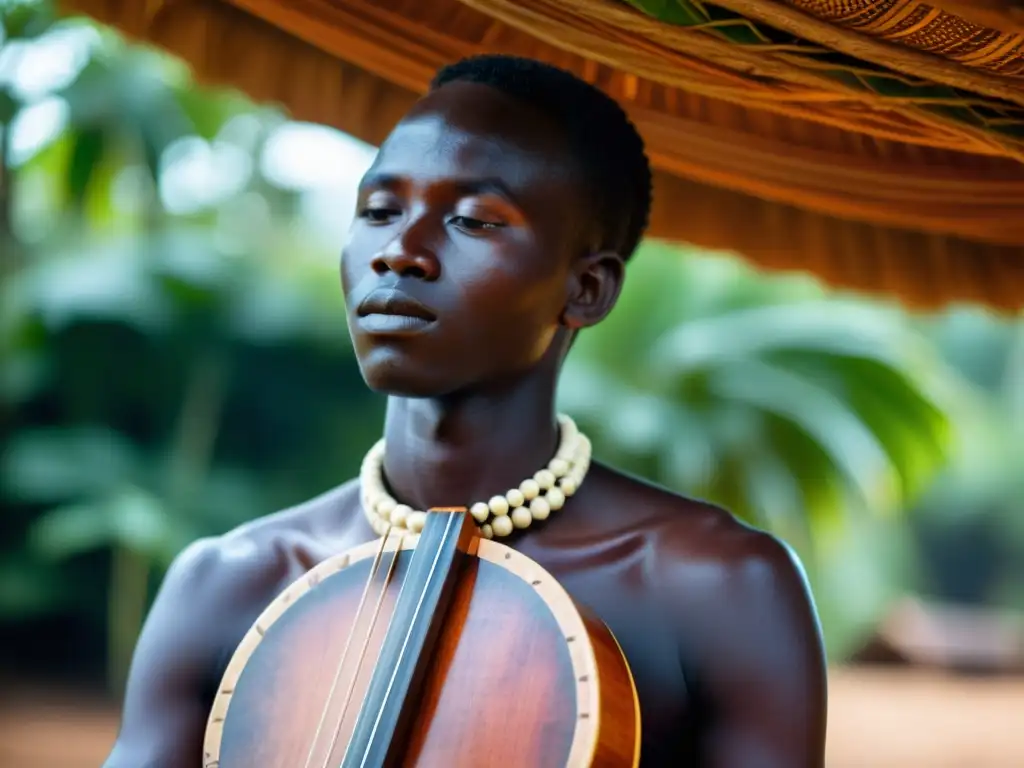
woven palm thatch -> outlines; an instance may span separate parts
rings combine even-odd
[[[64,8],[92,16],[185,57],[204,81],[238,87],[257,99],[281,103],[297,118],[326,123],[377,144],[426,86],[438,66],[476,52],[499,51],[531,56],[563,66],[597,84],[623,103],[644,135],[657,171],[652,236],[734,251],[770,268],[808,270],[837,285],[897,296],[912,306],[931,307],[966,299],[1013,311],[1024,306],[1024,2],[1004,0],[743,0],[430,0],[145,0],[68,0]]]

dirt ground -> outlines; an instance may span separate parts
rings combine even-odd
[[[1024,768],[1024,678],[961,678],[925,671],[858,668],[834,671],[831,677],[827,768]]]
[[[1024,741],[1019,732],[1024,723],[1024,679],[967,679],[950,677],[931,672],[858,668],[835,670],[831,675],[828,768],[1021,768],[1024,764]],[[5,697],[0,707],[0,765],[4,768],[96,768],[102,763],[116,732],[117,714],[108,706],[59,692],[36,690]]]

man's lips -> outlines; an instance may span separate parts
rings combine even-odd
[[[357,313],[360,318],[366,318],[370,316],[383,316],[387,317],[416,319],[421,321],[432,322],[436,321],[437,315],[433,310],[407,293],[395,288],[379,288],[370,292],[360,303],[357,308]]]

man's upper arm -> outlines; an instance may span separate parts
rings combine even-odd
[[[208,580],[219,559],[215,544],[200,540],[183,551],[169,569],[137,643],[126,688],[121,728],[113,750],[104,768],[172,768],[201,765],[203,736],[207,713],[202,699],[203,687],[217,651],[217,633],[213,626],[204,626],[205,620],[213,618],[203,606],[209,604],[204,598],[204,591],[209,588]]]
[[[725,571],[719,594],[720,606],[707,611],[709,620],[700,634],[698,669],[700,687],[708,707],[707,730],[701,734],[702,758],[700,765],[712,768],[819,768],[823,765],[827,714],[827,670],[820,628],[804,573],[792,551],[767,534],[744,531],[743,553]]]

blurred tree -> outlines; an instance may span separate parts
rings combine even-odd
[[[959,437],[950,462],[915,508],[912,519],[922,567],[918,591],[942,601],[1000,606],[1024,611],[1024,459],[1024,320],[994,317],[980,310],[960,309],[920,324],[950,365],[964,380],[964,392],[951,405],[951,417],[957,421]]]
[[[265,142],[284,119],[273,111],[257,109],[236,94],[195,89],[182,64],[149,49],[126,45],[118,36],[85,20],[54,20],[49,3],[25,2],[0,5],[0,105],[2,154],[0,237],[5,267],[0,277],[0,401],[4,410],[0,487],[6,513],[0,521],[5,551],[0,559],[0,615],[23,617],[80,612],[91,621],[105,602],[110,683],[117,690],[151,592],[153,569],[162,569],[183,545],[322,490],[358,466],[359,428],[373,413],[349,353],[335,269],[290,225],[296,195],[269,182],[255,165]],[[188,178],[203,161],[218,167],[213,178]],[[99,561],[108,572],[106,588],[92,576]],[[338,425],[329,434],[315,434],[315,426]],[[299,370],[281,375],[297,357]]]
[[[106,598],[112,684],[117,687],[150,595],[149,578],[192,539],[217,533],[326,489],[356,471],[364,448],[379,431],[380,406],[365,389],[347,343],[344,314],[330,264],[286,264],[252,254],[233,258],[214,247],[205,232],[180,230],[147,240],[147,258],[139,259],[133,238],[120,246],[110,240],[87,255],[75,251],[38,260],[8,283],[4,300],[19,305],[16,323],[8,326],[23,354],[32,355],[41,371],[19,393],[18,427],[0,461],[0,490],[19,515],[3,520],[3,527],[29,545],[0,572],[0,611],[94,610],[105,599],[94,579],[74,577],[91,571],[90,552],[112,553]]]

